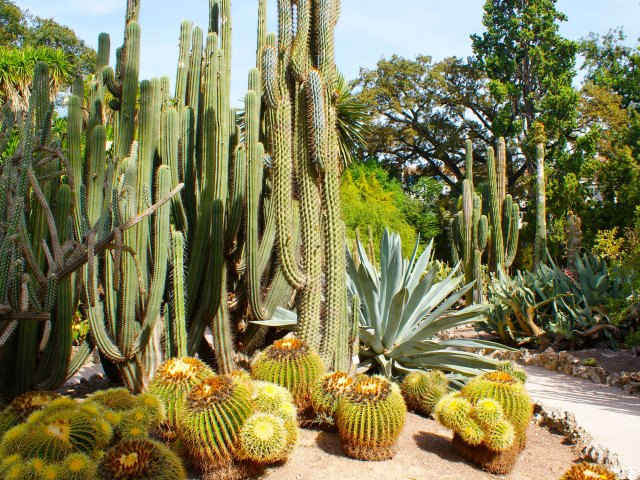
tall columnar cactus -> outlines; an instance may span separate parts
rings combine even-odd
[[[567,266],[571,269],[575,269],[576,261],[579,255],[579,251],[581,246],[582,234],[580,217],[572,212],[568,212],[566,219],[566,225],[565,230],[567,249]]]
[[[476,282],[473,290],[466,295],[466,304],[481,303],[483,295],[482,266],[482,256],[488,240],[488,220],[486,215],[482,215],[482,197],[474,192],[473,181],[473,157],[472,144],[469,139],[466,144],[466,177],[463,183],[461,203],[463,208],[451,219],[450,227],[453,244],[452,246],[453,260],[462,261],[466,284]]]
[[[546,191],[544,165],[545,153],[543,144],[536,145],[536,230],[535,239],[534,262],[534,266],[536,270],[541,263],[546,263],[546,257],[547,253],[546,244],[547,235],[546,226]]]
[[[490,225],[491,251],[490,269],[494,272],[501,270],[508,270],[514,261],[517,250],[519,235],[519,205],[513,201],[512,196],[506,194],[507,179],[506,174],[506,148],[504,139],[500,138],[498,144],[498,150],[497,163],[493,148],[487,148],[488,195],[488,216]]]

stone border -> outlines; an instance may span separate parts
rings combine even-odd
[[[532,352],[524,348],[516,352],[495,352],[495,357],[505,360],[512,360],[525,365],[536,366],[570,375],[591,381],[598,384],[603,384],[619,388],[624,392],[630,395],[640,396],[640,372],[620,372],[612,373],[601,367],[591,367],[582,365],[582,361],[566,351],[556,352],[550,347],[542,353]]]
[[[624,468],[617,455],[599,444],[595,443],[592,436],[581,427],[577,423],[574,415],[569,412],[548,407],[539,401],[534,404],[534,413],[533,420],[539,425],[554,433],[565,436],[565,443],[575,446],[579,449],[585,460],[589,462],[604,465],[618,475],[621,480],[640,480],[640,473],[633,470]]]

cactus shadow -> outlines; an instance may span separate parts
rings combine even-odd
[[[317,433],[315,441],[316,445],[324,452],[332,456],[345,457],[341,450],[338,434],[321,430],[317,430]]]
[[[465,463],[464,461],[453,449],[450,437],[430,432],[421,431],[414,434],[413,438],[419,448],[429,453],[436,455],[445,460],[456,463]]]

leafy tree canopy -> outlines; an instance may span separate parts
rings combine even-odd
[[[573,130],[577,113],[578,95],[571,83],[575,75],[575,60],[578,47],[577,43],[564,38],[559,33],[559,22],[566,21],[567,17],[556,9],[556,0],[486,0],[483,21],[486,31],[481,35],[472,35],[474,55],[478,65],[490,79],[490,90],[499,103],[499,115],[503,122],[502,128],[506,136],[514,134],[527,158],[529,168],[533,170],[534,160],[532,145],[527,144],[535,122],[540,122],[544,127],[548,143],[547,148],[550,159],[555,158],[557,150],[564,148],[567,135]]]

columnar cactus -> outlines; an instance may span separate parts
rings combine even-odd
[[[536,228],[534,258],[534,266],[536,270],[541,263],[546,263],[547,250],[546,247],[547,234],[546,223],[546,191],[544,165],[545,153],[543,144],[536,145]]]
[[[576,259],[578,258],[581,245],[582,236],[581,223],[580,217],[572,212],[568,212],[566,219],[566,225],[565,230],[567,249],[567,266],[571,269],[575,269]]]

